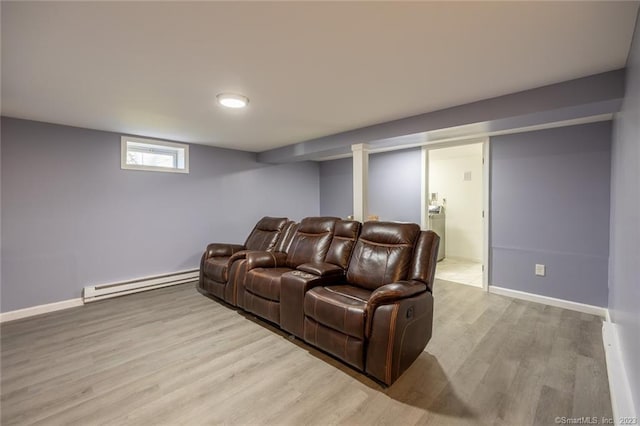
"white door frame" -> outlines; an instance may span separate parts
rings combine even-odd
[[[429,190],[429,175],[428,171],[429,161],[429,150],[458,146],[473,144],[482,143],[483,147],[482,158],[483,156],[483,274],[482,287],[486,292],[488,290],[490,275],[490,190],[491,169],[490,152],[490,137],[486,137],[450,142],[426,144],[422,146],[421,167],[421,225],[422,229],[428,229],[428,216]]]

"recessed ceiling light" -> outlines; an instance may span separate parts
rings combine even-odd
[[[221,93],[216,96],[218,103],[223,106],[230,108],[242,108],[246,107],[250,100],[246,97],[241,95],[228,93]]]

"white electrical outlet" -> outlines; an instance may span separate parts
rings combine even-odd
[[[536,264],[535,267],[535,275],[538,276],[545,276],[545,265],[543,264]]]

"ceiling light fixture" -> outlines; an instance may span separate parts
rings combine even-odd
[[[243,108],[247,106],[250,100],[246,97],[241,95],[228,93],[221,93],[216,96],[218,103],[223,106],[230,108]]]

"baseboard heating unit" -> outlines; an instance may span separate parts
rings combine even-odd
[[[197,280],[199,275],[199,270],[191,270],[136,279],[127,281],[84,287],[83,296],[84,303],[91,302],[124,295],[134,293],[156,289],[169,286],[187,283]]]

